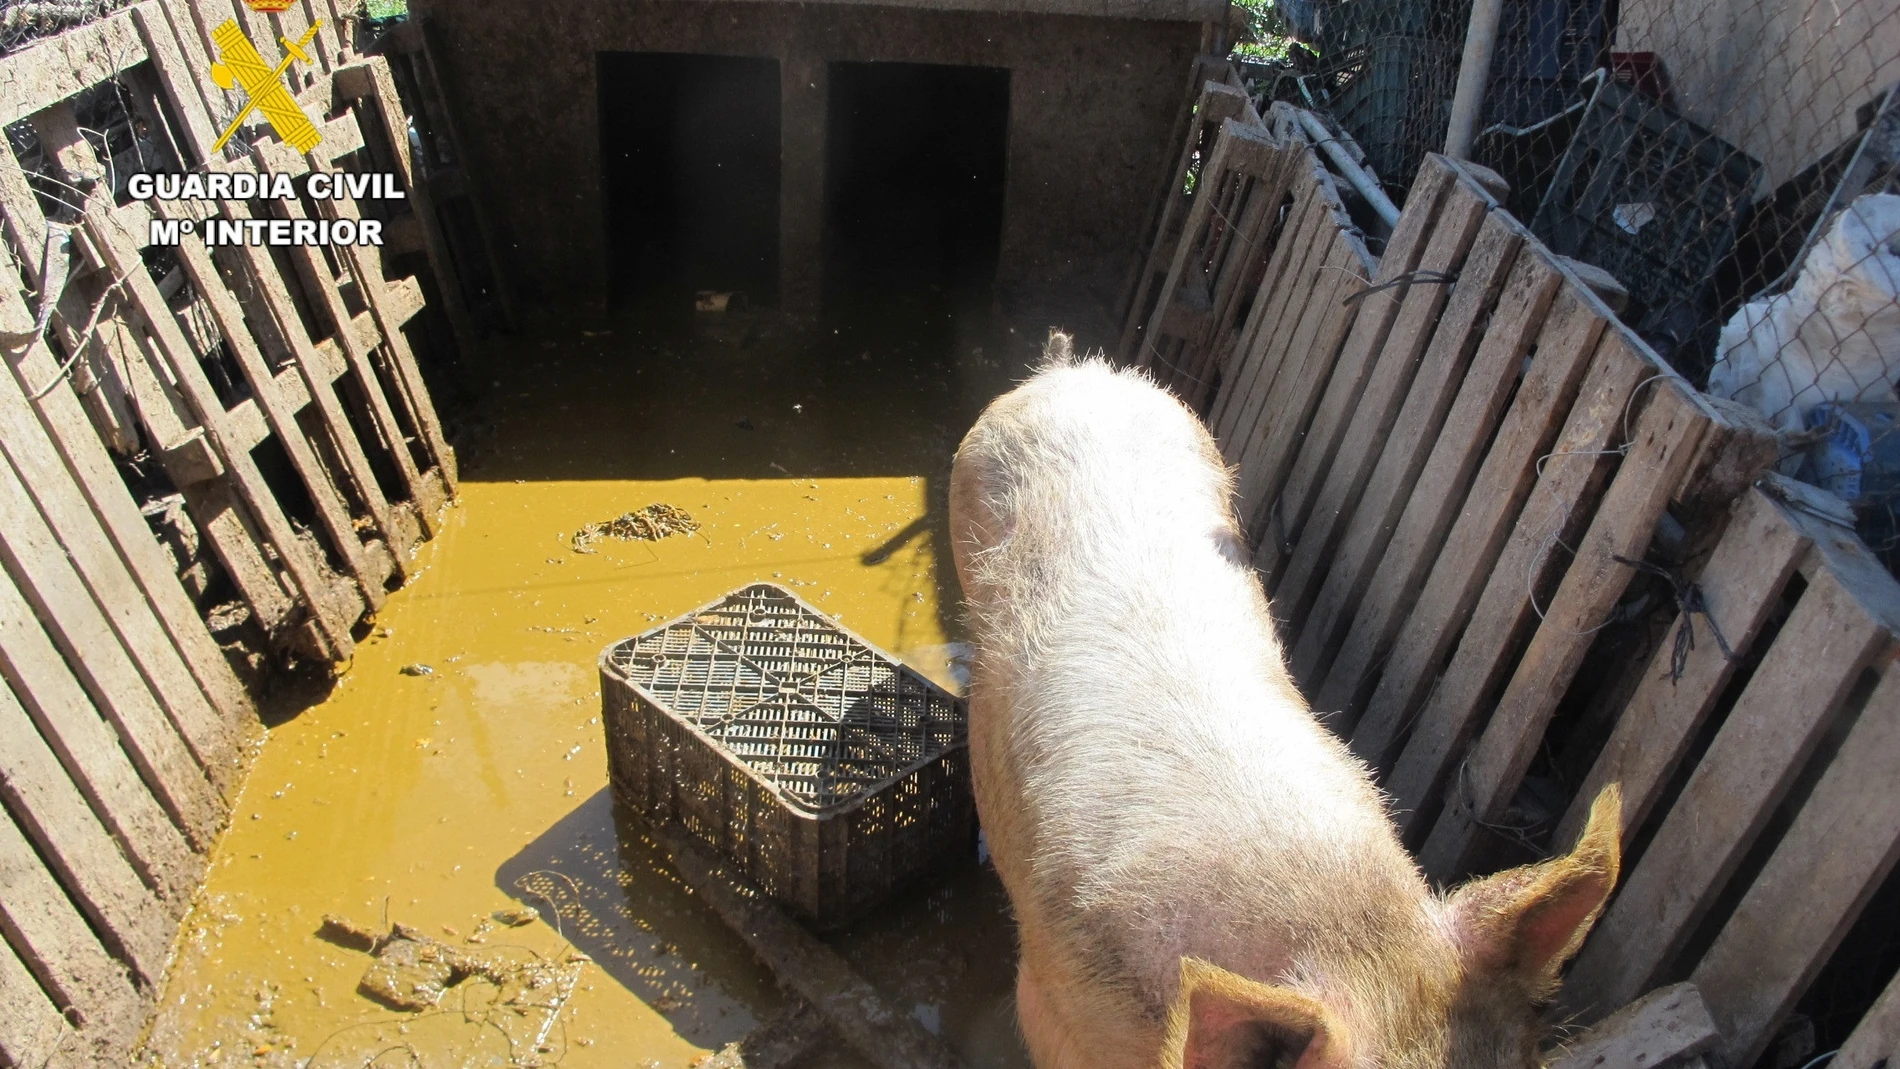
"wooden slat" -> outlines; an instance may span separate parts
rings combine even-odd
[[[244,316],[200,240],[188,235],[176,251],[198,293],[208,306],[228,349],[248,382],[263,419],[284,448],[314,504],[331,543],[356,581],[370,611],[379,610],[385,599],[383,578],[371,567],[348,506],[297,421],[294,409],[278,393],[276,380],[245,324]],[[237,451],[248,457],[251,447],[240,445]]]
[[[172,113],[184,126],[179,132],[184,144],[200,163],[212,156],[211,147],[218,135],[207,107],[201,77],[208,77],[208,67],[191,67],[190,51],[175,31],[172,18],[159,0],[146,0],[130,9],[146,48],[152,59],[158,82],[171,106]],[[200,65],[209,62],[200,52],[196,58]]]
[[[458,480],[455,454],[447,442],[429,392],[402,327],[413,316],[419,304],[410,304],[410,293],[419,296],[419,289],[399,291],[385,279],[378,250],[363,246],[344,246],[339,252],[364,296],[381,334],[383,347],[394,369],[401,397],[449,496],[453,498]],[[329,219],[361,220],[360,212],[353,199],[327,199],[320,202],[320,211]],[[435,524],[434,510],[442,503],[418,496],[417,506],[430,514],[423,520],[432,532]]]
[[[407,136],[407,120],[388,62],[379,55],[338,70],[335,84],[338,91],[351,95],[370,108],[394,157],[393,169],[401,181],[414,219],[418,222],[439,295],[459,347],[464,354],[476,353],[479,339],[431,190],[418,179]]]
[[[1728,1065],[1751,1065],[1841,942],[1900,857],[1900,792],[1890,788],[1900,782],[1900,672],[1889,668],[1779,844],[1695,970],[1692,977],[1703,990],[1724,1037],[1720,1052]],[[1885,600],[1900,603],[1900,587],[1890,583]]]
[[[1362,711],[1370,686],[1430,578],[1451,527],[1464,510],[1473,481],[1490,448],[1521,369],[1544,325],[1563,278],[1535,246],[1519,253],[1493,316],[1430,453],[1407,487],[1407,499],[1344,638],[1313,697],[1313,707],[1338,715],[1338,730],[1350,735]]]
[[[149,58],[130,12],[119,12],[105,19],[69,30],[0,59],[0,126],[9,125],[67,99]]]
[[[407,439],[374,366],[371,351],[350,329],[353,319],[321,250],[307,245],[290,250],[292,261],[297,265],[303,284],[336,329],[335,334],[370,406],[372,417],[406,488],[417,507],[426,530],[432,535],[436,518],[427,503],[431,494],[407,444]],[[254,150],[262,169],[280,173],[299,174],[308,171],[308,163],[280,142],[260,143]],[[301,203],[293,201],[279,204],[286,217],[293,219],[305,218]]]
[[[63,1043],[70,1038],[70,1028],[27,968],[4,942],[0,940],[0,1063],[20,1067],[38,1067],[48,1064]]]
[[[206,377],[203,368],[136,252],[127,249],[110,227],[101,224],[95,214],[88,212],[86,226],[115,273],[121,277],[152,338],[154,353],[168,370],[210,444],[232,476],[234,488],[254,521],[262,528],[337,660],[347,660],[355,646],[350,632],[357,618],[338,602],[322,564],[298,535],[270,490],[249,452],[236,448],[228,439],[225,410]]]
[[[1600,344],[1574,405],[1538,415],[1569,416],[1551,451],[1533,452],[1523,460],[1534,483],[1523,486],[1522,507],[1489,516],[1495,526],[1508,525],[1509,537],[1490,565],[1463,576],[1483,586],[1464,629],[1436,636],[1445,644],[1458,642],[1448,667],[1435,661],[1418,662],[1424,680],[1438,678],[1384,787],[1391,797],[1396,823],[1409,835],[1423,832],[1412,827],[1476,729],[1480,706],[1502,680],[1534,615],[1529,592],[1540,588],[1553,567],[1552,546],[1573,536],[1588,514],[1587,505],[1610,465],[1605,454],[1624,440],[1624,417],[1633,389],[1654,373],[1654,365],[1617,339]],[[1490,485],[1481,472],[1478,488],[1488,493]],[[1429,584],[1420,608],[1436,593]],[[1371,711],[1376,717],[1380,708],[1376,697]],[[1454,528],[1452,542],[1457,545],[1460,528]]]
[[[436,118],[440,134],[446,137],[453,150],[456,165],[445,174],[438,174],[445,182],[444,195],[459,184],[461,194],[468,198],[468,209],[474,219],[477,236],[487,260],[495,298],[504,327],[510,330],[519,319],[518,305],[508,264],[498,243],[496,228],[488,213],[489,198],[484,195],[479,175],[469,169],[469,141],[463,136],[455,102],[449,94],[437,60],[433,26],[424,14],[414,13],[405,23],[415,28],[419,49],[414,66],[420,79],[429,83],[423,90],[426,100],[433,99],[440,108]],[[1244,92],[1240,97],[1243,111],[1248,106]]]
[[[1252,529],[1260,530],[1260,521],[1270,509],[1279,513],[1289,538],[1297,535],[1319,478],[1330,464],[1402,302],[1403,290],[1388,289],[1352,303],[1351,329],[1310,424],[1303,427],[1297,459],[1292,462],[1281,493],[1257,503]],[[1402,220],[1379,263],[1373,285],[1392,283],[1415,269],[1433,236],[1435,217],[1456,179],[1454,171],[1430,157],[1408,199],[1409,212]],[[1262,538],[1254,563],[1269,578],[1279,575],[1283,545],[1274,538]]]
[[[1204,245],[1218,202],[1234,175],[1260,170],[1271,159],[1273,143],[1263,130],[1248,127],[1229,118],[1218,127],[1210,157],[1203,166],[1197,188],[1201,191],[1193,200],[1180,239],[1176,244],[1139,352],[1132,362],[1141,367],[1155,366],[1162,327],[1180,288],[1200,283]]]
[[[1613,557],[1638,560],[1644,556],[1664,507],[1687,473],[1708,422],[1684,383],[1666,378],[1650,388],[1649,400],[1634,421],[1625,456],[1513,676],[1468,760],[1467,767],[1422,850],[1420,860],[1427,873],[1446,880],[1464,873],[1484,825],[1501,820],[1541,743],[1548,724],[1595,637],[1627,587],[1633,570]]]
[[[79,1026],[117,1046],[128,1046],[143,1018],[145,1005],[120,964],[107,953],[11,820],[0,818],[0,931],[60,1006],[70,1007],[79,1015]]]
[[[1137,236],[1139,243],[1135,249],[1113,313],[1116,320],[1125,324],[1136,315],[1136,290],[1149,263],[1149,254],[1158,236],[1163,212],[1171,200],[1180,195],[1180,180],[1191,157],[1193,142],[1187,140],[1191,131],[1197,131],[1196,115],[1199,98],[1215,64],[1222,61],[1216,57],[1201,55],[1193,60],[1173,125],[1165,142],[1168,146],[1187,144],[1187,148],[1177,157],[1171,156],[1165,162],[1171,167],[1156,186]]]
[[[1894,606],[1862,600],[1877,570],[1843,575],[1833,567],[1817,567],[1789,618],[1573,966],[1565,998],[1571,1008],[1587,1014],[1596,1007],[1616,1004],[1647,987],[1675,958],[1775,809],[1865,668],[1893,643]]]
[[[1564,1046],[1550,1063],[1550,1069],[1655,1069],[1681,1059],[1699,1055],[1714,1048],[1722,1037],[1696,984],[1684,982],[1659,988],[1616,1012],[1582,1035]]]
[[[1666,640],[1642,670],[1642,679],[1552,839],[1566,845],[1581,835],[1591,802],[1604,786],[1619,782],[1622,792],[1622,823],[1625,839],[1644,824],[1694,738],[1751,647],[1756,636],[1811,543],[1806,526],[1760,490],[1751,490],[1738,500],[1730,525],[1696,580],[1709,616],[1691,621],[1696,642],[1684,660],[1679,678],[1673,673],[1674,645]],[[1736,656],[1728,658],[1709,632],[1711,621]],[[1684,623],[1679,613],[1665,634],[1673,636]]]
[[[1256,543],[1266,540],[1271,506],[1278,496],[1332,377],[1355,318],[1358,297],[1377,268],[1310,150],[1300,150],[1306,174],[1299,188],[1309,189],[1316,213],[1311,230],[1302,230],[1293,240],[1309,245],[1311,253],[1296,249],[1299,267],[1276,284],[1288,295],[1268,310],[1273,322],[1258,329],[1261,370],[1239,410],[1231,460],[1239,468],[1237,512]]]
[[[400,569],[406,565],[410,543],[406,535],[407,527],[385,496],[372,466],[336,390],[336,381],[351,369],[337,344],[329,340],[313,345],[304,328],[294,300],[268,249],[244,244],[237,252],[250,285],[242,288],[259,297],[265,314],[252,317],[275,323],[280,341],[287,347],[311,397],[350,478],[357,499],[374,520],[386,544],[391,548]],[[247,204],[229,200],[221,205],[231,219],[251,218]],[[231,170],[255,170],[254,161],[245,160]]]
[[[1401,287],[1402,301],[1332,449],[1311,434],[1281,496],[1282,513],[1296,551],[1271,588],[1277,619],[1303,620],[1318,594],[1328,565],[1361,498],[1450,297],[1453,286],[1429,283]],[[1454,179],[1417,269],[1450,275],[1461,270],[1493,202],[1473,181]],[[1461,333],[1453,353],[1468,353]],[[1474,318],[1481,305],[1474,300],[1469,313]],[[1365,300],[1378,303],[1379,293]]]
[[[1169,263],[1175,252],[1173,231],[1176,220],[1183,216],[1183,202],[1190,200],[1181,190],[1194,154],[1199,149],[1208,127],[1218,129],[1223,121],[1240,116],[1247,101],[1244,93],[1215,82],[1205,82],[1197,101],[1176,166],[1171,171],[1159,220],[1153,231],[1154,237],[1138,273],[1123,334],[1117,348],[1117,359],[1123,364],[1131,364],[1139,357],[1145,329],[1150,322],[1151,311],[1166,307],[1160,302],[1149,303],[1164,274],[1163,265]]]
[[[206,772],[228,802],[238,788],[238,738],[233,724],[217,710],[111,540],[13,381],[0,382],[0,447],[12,462],[20,478],[152,690]]]
[[[144,601],[157,614],[200,687],[218,711],[228,730],[236,731],[253,721],[255,708],[176,577],[162,547],[157,544],[100,440],[94,435],[69,388],[55,390],[38,403],[38,417],[71,476],[139,584]],[[55,362],[44,346],[31,347],[16,366],[21,376],[35,382],[51,381]],[[17,379],[0,374],[0,412],[16,402],[26,402]]]
[[[111,939],[145,985],[157,984],[162,979],[172,933],[169,919],[70,781],[9,688],[0,685],[0,797],[15,823],[32,839],[97,929]]]
[[[1288,212],[1280,238],[1268,263],[1242,336],[1234,373],[1224,380],[1209,422],[1223,446],[1223,454],[1230,464],[1239,464],[1260,427],[1260,407],[1286,362],[1285,346],[1273,344],[1281,332],[1294,330],[1316,283],[1324,281],[1306,267],[1311,256],[1323,261],[1330,251],[1323,237],[1327,232],[1328,208],[1312,187],[1309,175],[1294,184],[1299,195]]]
[[[101,712],[110,720],[150,786],[196,842],[207,844],[223,810],[215,791],[155,699],[66,556],[19,483],[10,465],[0,465],[0,558],[79,676]]]
[[[1900,1058],[1900,977],[1895,977],[1869,1009],[1841,1048],[1834,1061],[1839,1069],[1872,1069],[1883,1060],[1892,1064],[1894,1059]]]
[[[1390,769],[1405,738],[1406,724],[1418,711],[1491,576],[1492,568],[1536,479],[1536,460],[1550,450],[1598,345],[1605,321],[1579,288],[1566,283],[1555,298],[1527,368],[1440,552],[1388,655],[1382,655],[1377,686],[1361,719],[1353,702],[1346,703],[1358,722],[1352,739],[1354,750],[1379,769]]]
[[[1311,610],[1296,616],[1303,621],[1288,662],[1296,678],[1314,688],[1322,681],[1382,558],[1414,487],[1418,482],[1467,371],[1497,378],[1511,378],[1521,364],[1501,356],[1482,369],[1471,364],[1486,336],[1493,308],[1509,313],[1498,301],[1527,234],[1504,212],[1487,215],[1422,356],[1417,360],[1389,428],[1371,439],[1366,455],[1375,457],[1350,518],[1337,528],[1338,540],[1328,555],[1304,538],[1277,596],[1289,611],[1299,613],[1297,578],[1303,561],[1331,559],[1329,565],[1314,564],[1312,574],[1320,577]],[[1350,725],[1341,721],[1335,729],[1350,734]],[[1333,713],[1333,706],[1321,704],[1318,708]]]
[[[157,796],[141,781],[140,774],[20,594],[10,581],[0,581],[0,674],[19,696],[42,736],[58,756],[68,775],[125,850],[144,882],[164,897],[172,914],[181,914],[194,888],[199,866],[182,834],[158,799],[164,795],[162,782]]]

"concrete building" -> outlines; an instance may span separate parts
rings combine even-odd
[[[623,296],[660,287],[746,290],[757,301],[803,315],[846,293],[876,293],[881,282],[990,288],[1006,307],[1098,306],[1114,299],[1171,147],[1167,142],[1206,21],[1226,18],[1226,0],[894,0],[890,3],[711,0],[414,0],[426,17],[447,87],[462,114],[469,161],[481,181],[519,284],[530,293]]]

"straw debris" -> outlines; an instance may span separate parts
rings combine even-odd
[[[604,537],[626,540],[656,541],[675,534],[691,534],[699,531],[700,525],[685,509],[666,503],[655,503],[613,519],[586,525],[572,537],[571,546],[575,553],[595,553],[592,544]]]

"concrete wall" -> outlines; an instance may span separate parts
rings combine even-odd
[[[1083,290],[1097,300],[1113,299],[1170,147],[1167,142],[1201,33],[1198,23],[826,4],[743,3],[732,0],[573,0],[533,5],[514,0],[413,0],[412,8],[428,15],[443,72],[464,121],[466,145],[523,286],[532,292],[604,294],[606,274],[595,60],[599,51],[689,52],[778,58],[781,63],[783,141],[781,229],[781,303],[795,311],[816,306],[822,240],[827,62],[892,61],[996,66],[1011,69],[1007,191],[998,283],[1006,301],[1034,303]]]
[[[1623,0],[1616,45],[1619,51],[1654,51],[1661,56],[1672,78],[1678,108],[1766,164],[1770,182],[1781,183],[1854,132],[1854,109],[1900,80],[1900,5],[1891,0]]]

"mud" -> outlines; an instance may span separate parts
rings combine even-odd
[[[420,554],[420,575],[389,600],[351,666],[320,703],[278,714],[182,936],[146,1055],[150,1065],[691,1067],[794,1007],[741,941],[689,894],[642,829],[614,809],[607,788],[595,658],[603,647],[757,579],[781,582],[945,685],[959,684],[954,581],[942,536],[943,481],[954,444],[982,404],[1020,374],[1045,329],[944,307],[907,310],[884,328],[765,336],[743,349],[677,331],[559,317],[488,352],[463,434],[463,498]],[[858,972],[976,1067],[1024,1065],[1012,1019],[1013,938],[1000,886],[973,858],[966,870],[908,893],[832,942]],[[462,977],[425,1011],[398,1012],[362,996],[365,952],[318,934],[328,913],[386,933],[394,922],[459,955],[552,966],[551,980],[529,992],[478,971]],[[594,542],[588,555],[571,551],[575,532],[645,501],[677,504],[702,525],[694,538]],[[849,1056],[825,1049],[801,1065],[855,1066]]]

